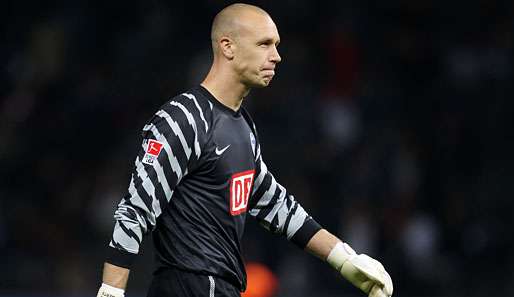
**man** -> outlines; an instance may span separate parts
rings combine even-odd
[[[365,255],[358,255],[346,244],[321,227],[283,187],[277,183],[263,161],[255,125],[241,104],[251,88],[268,86],[275,73],[275,66],[282,60],[276,48],[280,41],[277,29],[270,16],[260,8],[244,4],[233,4],[222,10],[214,19],[211,36],[214,58],[210,71],[201,85],[168,101],[161,108],[144,128],[142,149],[137,157],[128,192],[118,206],[115,215],[116,223],[103,273],[103,282],[97,296],[123,297],[132,260],[137,254],[144,235],[153,231],[157,262],[157,267],[148,293],[148,297],[183,296],[239,296],[246,286],[246,277],[240,246],[246,215],[253,217],[269,231],[283,235],[301,248],[326,261],[352,283],[371,296],[392,296],[392,280],[379,262]]]

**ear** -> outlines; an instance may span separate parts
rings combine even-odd
[[[231,38],[227,37],[222,37],[219,42],[220,50],[221,52],[227,59],[232,60],[234,57],[235,44]]]

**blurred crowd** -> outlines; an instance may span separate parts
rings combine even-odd
[[[250,1],[267,10],[276,21],[282,41],[279,50],[283,60],[270,87],[252,91],[244,103],[254,118],[260,134],[264,159],[280,183],[287,187],[317,221],[359,250],[381,260],[393,278],[396,296],[514,296],[514,238],[512,234],[514,146],[514,2],[482,0],[460,1],[401,0],[365,1]],[[101,280],[101,268],[113,226],[113,210],[127,189],[130,171],[140,143],[140,129],[163,102],[199,83],[210,67],[210,24],[216,12],[231,2],[211,0],[197,1],[44,1],[10,0],[0,12],[4,41],[0,47],[0,294],[31,294],[35,296],[93,296]],[[244,244],[246,259],[266,265],[278,277],[277,296],[362,296],[325,264],[282,239],[268,233],[249,218]],[[152,257],[150,238],[130,277],[128,296],[142,296],[150,278]]]

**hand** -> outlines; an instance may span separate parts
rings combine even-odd
[[[380,262],[364,254],[356,254],[354,250],[346,243],[337,243],[328,256],[327,261],[335,268],[349,281],[364,292],[370,297],[387,297],[392,296],[393,290],[393,286],[391,278]]]
[[[122,289],[111,286],[104,283],[103,283],[99,290],[97,294],[97,297],[124,297],[124,290]]]

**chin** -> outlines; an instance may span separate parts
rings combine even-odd
[[[261,85],[261,87],[265,87],[270,86],[268,85],[272,82],[270,81],[264,81]]]
[[[250,88],[262,88],[267,87],[270,83],[272,81],[266,81],[262,80],[264,81],[255,82],[251,83]]]
[[[266,87],[271,83],[272,79],[272,77],[256,77],[254,78],[250,80],[250,79],[246,81],[246,85],[250,88],[262,88]]]
[[[263,79],[260,81],[261,85],[261,87],[265,87],[269,86],[270,82],[271,84],[272,78],[266,79],[267,78]]]

